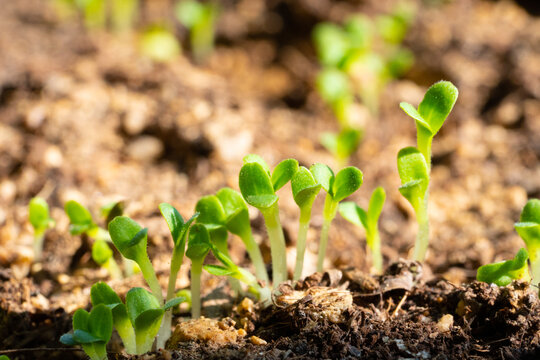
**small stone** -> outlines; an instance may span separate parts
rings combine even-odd
[[[268,343],[265,340],[260,338],[256,336],[251,336],[250,339],[251,343],[255,345],[265,345]]]
[[[128,145],[126,151],[129,156],[135,160],[150,162],[158,158],[163,152],[164,148],[162,142],[158,139],[154,137],[148,136],[141,136],[132,142]]]
[[[450,331],[453,325],[454,319],[452,315],[450,314],[446,314],[441,317],[437,323],[437,327],[440,332],[446,332]]]
[[[248,334],[247,333],[244,329],[238,329],[237,332],[238,336],[240,337],[244,337]]]

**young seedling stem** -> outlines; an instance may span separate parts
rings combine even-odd
[[[516,230],[525,243],[530,257],[532,277],[532,281],[535,286],[540,286],[540,199],[530,199],[524,207],[520,216],[520,222],[516,223],[514,226]]]

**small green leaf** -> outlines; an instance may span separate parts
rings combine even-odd
[[[531,279],[529,272],[527,260],[528,258],[528,253],[526,249],[523,248],[519,250],[514,259],[506,261],[485,265],[478,268],[477,275],[477,280],[482,282],[493,283],[499,286],[505,286],[509,284],[514,280],[530,281]]]
[[[71,234],[77,235],[83,233],[96,226],[89,211],[79,203],[73,200],[69,200],[65,205],[65,211],[69,218],[71,223],[70,230]]]
[[[211,246],[210,237],[208,230],[203,224],[194,224],[191,228],[189,235],[188,245],[187,247],[186,256],[193,260],[204,259],[210,250]]]
[[[268,175],[270,176],[271,173],[269,165],[266,162],[262,157],[256,154],[247,154],[243,159],[243,164],[253,163],[257,163],[261,165]]]
[[[351,128],[348,128],[341,130],[337,137],[336,150],[336,156],[341,159],[347,159],[355,153],[360,143],[363,134],[361,130]]]
[[[348,75],[344,72],[335,68],[325,68],[317,75],[316,82],[316,87],[322,99],[329,104],[334,104],[343,99],[352,97],[352,89]]]
[[[49,208],[47,202],[43,198],[35,197],[30,200],[29,206],[29,220],[31,224],[36,231],[43,231],[47,229],[53,221],[49,216]]]
[[[320,140],[321,144],[333,155],[337,157],[338,155],[338,134],[337,134],[330,132],[325,132],[321,134]]]
[[[344,202],[339,205],[339,211],[342,217],[353,224],[357,226],[363,227],[367,229],[368,225],[367,213],[361,208],[356,204],[351,201],[349,202]]]
[[[151,332],[155,331],[157,333],[164,311],[155,296],[145,289],[136,287],[129,290],[126,296],[126,303],[128,314],[134,327],[136,332]]]
[[[102,342],[103,340],[84,330],[83,330],[78,329],[74,331],[73,336],[74,340],[79,344],[88,344]]]
[[[370,200],[368,209],[367,216],[370,222],[376,226],[376,224],[380,216],[386,197],[386,193],[382,187],[377,187],[373,192]]]
[[[175,35],[166,27],[158,25],[153,25],[144,30],[142,34],[139,38],[139,51],[145,56],[157,62],[167,62],[172,60],[178,56],[181,52],[181,48]]]
[[[96,240],[92,246],[92,257],[95,262],[99,265],[103,265],[113,256],[113,252],[110,248],[106,241],[100,240]]]
[[[530,199],[524,207],[520,216],[520,222],[530,222],[540,224],[540,200],[538,199]]]
[[[298,161],[294,159],[286,159],[282,161],[275,167],[271,177],[272,184],[275,192],[281,188],[290,181],[298,169]]]
[[[416,148],[412,147],[408,147],[400,150],[398,154],[398,172],[403,186],[410,182],[417,181],[423,181],[427,183],[429,179],[426,161],[423,155]]]
[[[203,268],[209,273],[216,276],[228,276],[232,275],[235,271],[236,270],[232,269],[222,266],[216,265],[204,265]]]
[[[109,223],[109,233],[114,244],[120,253],[127,258],[136,261],[141,256],[146,255],[147,239],[147,229],[143,229],[137,222],[125,216],[119,216]]]
[[[166,302],[162,309],[166,311],[167,310],[178,305],[186,300],[186,298],[184,297],[176,297]]]
[[[197,1],[193,0],[182,0],[177,3],[175,7],[175,14],[177,18],[184,26],[188,28],[192,28],[196,24],[201,21],[204,16],[205,10],[203,4]]]
[[[316,181],[312,173],[305,167],[301,166],[292,178],[291,183],[294,200],[301,209],[305,206],[311,207],[315,199],[321,188],[321,184]]]
[[[373,40],[373,24],[371,19],[365,15],[361,14],[355,14],[347,19],[345,25],[345,29],[349,35],[349,38],[353,47],[357,49],[363,50],[367,50],[371,44]]]
[[[106,343],[109,341],[112,334],[113,326],[113,319],[111,309],[104,304],[100,304],[92,308],[89,316],[88,323],[89,332],[94,336],[102,341]]]
[[[76,330],[83,330],[88,331],[88,322],[90,314],[85,310],[83,309],[79,309],[74,313],[72,321],[73,329]]]
[[[410,104],[405,102],[401,102],[400,105],[401,109],[411,117],[416,120],[417,124],[421,125],[422,126],[432,134],[432,130],[429,124],[422,117],[414,106]]]
[[[60,337],[60,341],[61,343],[69,346],[73,346],[78,344],[73,335],[74,334],[66,333]],[[0,359],[0,360],[4,360],[1,356]]]
[[[427,91],[423,99],[418,108],[418,112],[421,116],[429,125],[432,135],[435,135],[439,130],[448,116],[457,100],[458,96],[458,90],[450,81],[439,81],[430,87]]]
[[[243,165],[240,171],[239,180],[239,185],[242,195],[247,203],[257,208],[269,208],[279,199],[275,193],[270,177],[264,168],[257,162],[250,162]]]
[[[250,225],[249,213],[248,210],[247,205],[240,194],[232,189],[228,188],[223,188],[218,191],[216,195],[221,203],[223,207],[226,217],[226,225],[228,230],[232,233],[238,235],[242,234],[249,229]]]
[[[337,66],[342,60],[350,49],[350,43],[346,33],[338,26],[331,23],[325,22],[317,25],[313,31],[313,40],[320,62],[324,65]]]
[[[102,304],[108,305],[113,304],[121,304],[122,302],[120,298],[112,288],[107,284],[103,282],[99,282],[94,284],[91,288],[91,293],[90,291],[92,305],[95,306]]]
[[[197,218],[197,222],[207,225],[208,228],[211,229],[224,226],[226,219],[226,215],[222,205],[217,196],[211,195],[202,197],[197,203],[195,210],[201,215]]]
[[[100,208],[100,211],[101,215],[106,221],[107,226],[115,217],[124,215],[123,214],[124,208],[124,202],[122,201],[114,201],[106,204]]]
[[[531,260],[536,262],[536,255],[540,246],[540,199],[530,199],[524,207],[520,216],[520,222],[514,224],[514,226],[519,235],[524,241],[531,254]]]
[[[334,181],[334,174],[332,170],[326,164],[316,163],[310,167],[310,171],[313,175],[315,180],[320,184],[325,191],[331,193],[331,189]]]
[[[334,201],[339,202],[346,198],[359,189],[363,182],[363,175],[361,171],[355,167],[351,166],[343,169],[338,172],[332,185],[332,192]]]

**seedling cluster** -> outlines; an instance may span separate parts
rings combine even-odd
[[[400,45],[404,38],[414,16],[413,8],[409,5],[399,6],[390,14],[381,15],[373,19],[361,14],[352,15],[342,26],[326,22],[318,24],[313,31],[313,40],[319,61],[323,67],[316,80],[317,89],[322,98],[331,108],[340,125],[339,134],[327,133],[321,138],[322,143],[336,158],[340,164],[344,165],[349,157],[356,151],[362,136],[362,128],[356,124],[351,117],[351,109],[357,95],[375,117],[378,112],[380,95],[388,82],[406,72],[413,63],[413,56],[411,52]]]

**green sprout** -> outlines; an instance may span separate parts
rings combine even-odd
[[[186,247],[186,241],[189,231],[189,229],[194,220],[199,216],[199,213],[195,213],[192,217],[185,222],[179,212],[171,205],[163,202],[159,207],[161,213],[168,225],[174,244],[173,252],[171,260],[169,280],[167,290],[166,301],[172,300],[175,296],[177,275],[182,265]],[[164,339],[168,339],[171,334],[172,311],[167,311],[164,317],[162,329],[159,338]]]
[[[520,216],[520,222],[518,222],[514,225],[516,230],[525,243],[530,256],[533,284],[537,286],[540,284],[540,199],[530,199],[524,207]]]
[[[135,261],[139,267],[146,282],[159,302],[163,303],[163,297],[161,288],[158,281],[154,270],[147,253],[147,228],[143,229],[137,222],[125,216],[118,216],[109,223],[109,232],[113,243],[119,252],[126,258]]]
[[[122,302],[120,298],[110,286],[103,282],[98,282],[92,286],[90,294],[93,307],[103,304],[108,306],[112,311],[113,324],[123,342],[125,350],[129,354],[137,354],[137,345],[134,330],[128,315],[126,306]]]
[[[297,241],[297,250],[295,268],[293,278],[293,280],[297,280],[302,277],[303,265],[310,219],[312,207],[314,201],[321,188],[321,186],[315,179],[310,171],[306,167],[300,166],[294,175],[291,180],[291,184],[294,200],[300,208],[300,212],[299,227]]]
[[[263,215],[265,222],[271,246],[272,266],[274,285],[276,285],[287,280],[286,250],[284,237],[279,216],[278,197],[275,192],[285,185],[291,179],[298,169],[298,162],[293,159],[288,159],[284,160],[277,165],[271,174],[270,169],[264,160],[260,157],[256,155],[248,155],[243,159],[244,163],[240,171],[239,178],[239,186],[243,197],[248,204],[259,209]]]
[[[112,279],[122,279],[122,273],[119,267],[114,259],[112,250],[109,246],[106,241],[102,240],[98,240],[93,243],[92,249],[92,257],[95,262],[102,267],[108,271]]]
[[[110,10],[111,20],[112,26],[115,30],[119,32],[123,32],[132,28],[137,17],[138,13],[139,1],[137,0],[112,0]]]
[[[214,44],[215,25],[219,11],[217,3],[213,2],[209,2],[205,4],[194,0],[182,0],[176,3],[175,14],[180,23],[190,30],[190,39],[191,47],[195,60],[199,62],[203,61],[213,50]]]
[[[224,254],[228,257],[230,257],[228,247],[228,231],[225,224],[226,220],[226,215],[222,205],[217,196],[213,195],[203,196],[197,203],[195,210],[200,213],[197,222],[205,225],[209,231],[211,242]],[[241,294],[241,289],[240,284],[237,279],[229,278],[229,282],[233,291],[237,294]]]
[[[162,322],[165,313],[173,307],[181,303],[184,299],[180,297],[176,297],[168,301],[164,306],[159,301],[153,294],[142,288],[133,288],[129,290],[126,296],[126,301],[125,305],[111,287],[101,281],[93,285],[91,291],[91,300],[94,307],[99,306],[105,306],[112,310],[112,322],[121,338],[127,353],[134,355],[140,355],[151,351],[156,336],[163,327]],[[159,343],[156,347],[160,348]]]
[[[89,356],[91,360],[103,360],[107,359],[106,345],[111,338],[113,327],[113,322],[111,309],[103,304],[101,304],[94,307],[89,314],[85,309],[80,309],[75,312],[73,318],[73,334],[69,333],[62,335],[60,341],[64,344],[72,346],[75,345],[81,345],[85,353]]]
[[[401,102],[400,106],[407,114],[415,119],[417,131],[417,148],[410,147],[402,149],[398,154],[398,170],[402,185],[399,189],[402,195],[411,203],[417,216],[418,228],[417,239],[415,245],[413,259],[419,261],[424,261],[429,241],[428,197],[429,179],[431,167],[431,146],[434,135],[439,131],[452,109],[458,97],[458,90],[453,84],[447,81],[440,81],[431,86],[427,91],[417,110],[408,103]]]
[[[378,227],[378,221],[385,201],[386,195],[384,189],[381,187],[377,187],[373,192],[369,203],[368,210],[366,211],[353,202],[345,202],[339,205],[339,213],[348,221],[358,226],[363,226],[366,232],[366,241],[371,253],[373,267],[380,275],[383,271],[383,260],[381,252],[381,245]]]
[[[107,231],[99,226],[95,223],[89,210],[79,203],[73,200],[71,200],[65,203],[65,211],[69,218],[70,222],[69,232],[73,235],[79,235],[84,234],[96,240],[101,240],[110,241],[110,237]]]
[[[331,169],[326,165],[318,163],[311,166],[310,170],[314,178],[327,193],[325,198],[325,202],[323,212],[323,226],[321,232],[317,265],[317,271],[322,272],[328,241],[328,235],[331,224],[337,213],[339,203],[359,189],[363,182],[363,175],[360,170],[352,166],[344,168],[335,175]]]
[[[423,155],[426,161],[428,172],[431,168],[431,147],[433,138],[440,129],[451,111],[458,98],[458,90],[450,81],[439,81],[431,86],[427,91],[417,109],[409,103],[404,102],[400,103],[400,107],[411,117],[415,120],[417,131],[417,147]]]
[[[230,232],[240,237],[246,247],[246,249],[254,265],[256,277],[267,284],[269,283],[268,275],[266,269],[260,249],[253,236],[250,223],[248,207],[241,194],[229,188],[223,188],[216,193],[225,213],[225,225]]]
[[[0,360],[10,360],[10,358],[6,355],[0,355]]]
[[[413,147],[408,147],[400,150],[397,159],[398,172],[402,184],[399,189],[400,193],[410,202],[415,212],[418,224],[418,231],[414,251],[413,259],[419,261],[424,261],[429,241],[429,223],[427,207],[428,206],[429,171],[424,157],[419,150]]]
[[[357,150],[362,138],[363,133],[362,130],[353,128],[344,128],[337,134],[329,132],[323,133],[320,140],[322,145],[335,157],[339,166],[341,167],[346,165],[349,159]]]
[[[186,256],[190,258],[192,263],[191,268],[191,286],[192,318],[195,319],[201,317],[201,295],[200,290],[202,269],[204,260],[211,248],[210,235],[207,228],[202,224],[194,224],[191,228],[187,247]]]
[[[31,199],[29,206],[29,221],[34,229],[34,238],[33,245],[35,261],[41,261],[43,250],[43,244],[46,230],[54,226],[55,222],[49,215],[49,208],[47,202],[43,198],[35,197]]]
[[[268,288],[260,286],[255,276],[246,269],[236,266],[228,256],[223,253],[215,246],[211,244],[210,248],[213,254],[224,266],[216,265],[205,265],[204,269],[211,274],[218,276],[226,276],[240,281],[246,284],[250,289],[253,292],[258,296],[263,306],[267,306],[271,304],[271,296],[270,291]]]
[[[145,56],[157,62],[168,62],[173,60],[181,53],[181,49],[177,39],[171,31],[165,27],[160,25],[154,25],[147,28],[141,35],[139,41],[139,51]]]
[[[529,255],[526,249],[521,248],[516,255],[514,259],[490,264],[484,265],[478,268],[477,273],[477,280],[482,282],[493,283],[499,286],[505,286],[509,284],[514,280],[522,280],[528,282],[532,279],[529,273],[527,260]]]

